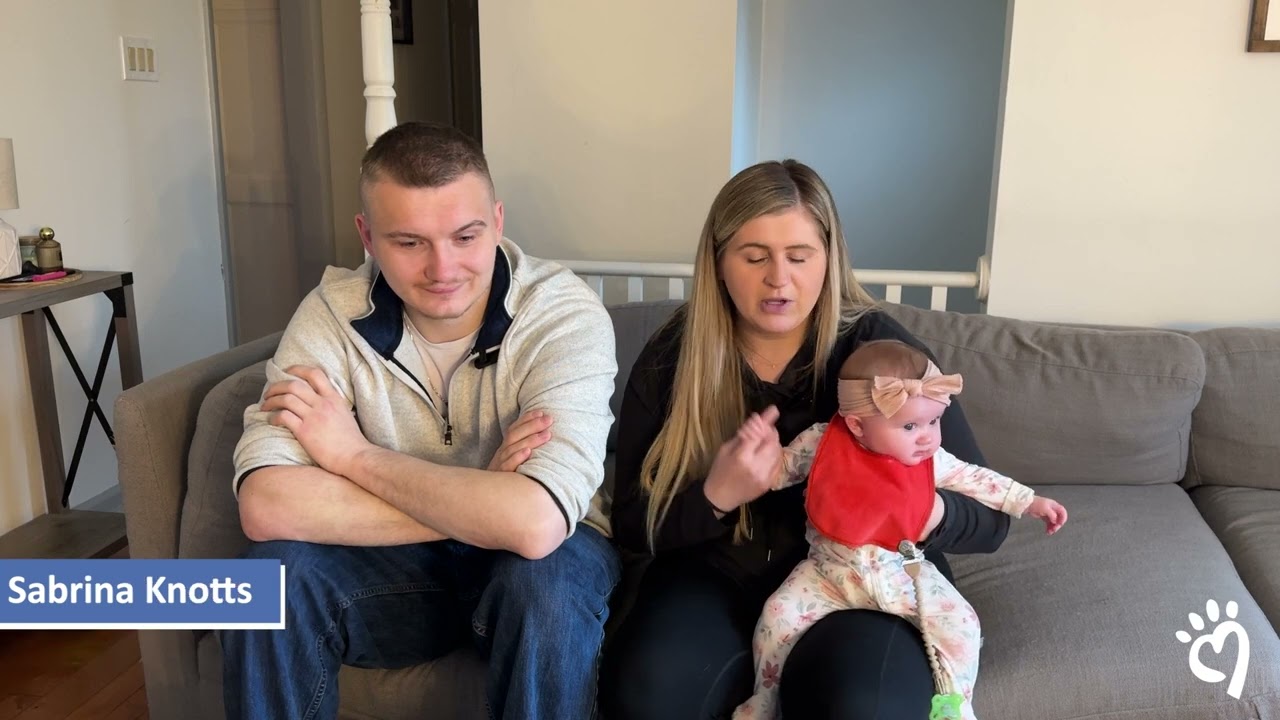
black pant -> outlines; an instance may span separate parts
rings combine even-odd
[[[783,578],[755,590],[744,588],[705,563],[694,560],[659,558],[648,568],[630,612],[605,651],[599,692],[606,720],[709,720],[726,718],[752,694],[754,679],[751,641],[757,619],[767,597]],[[934,686],[921,635],[909,622],[885,613],[859,610],[835,612],[817,623],[797,642],[784,667],[779,694],[784,718],[859,720],[895,720],[927,717]],[[950,580],[951,571],[941,553],[927,555]]]

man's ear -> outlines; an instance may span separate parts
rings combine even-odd
[[[852,415],[845,415],[847,416],[842,416],[851,433],[857,438],[861,439],[864,434],[864,428],[861,419]]]
[[[363,212],[355,216],[355,224],[363,245],[364,249],[368,254],[372,255],[372,244],[371,227],[366,215]]]

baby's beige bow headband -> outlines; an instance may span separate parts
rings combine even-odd
[[[951,396],[961,393],[963,385],[962,377],[958,374],[944,375],[934,363],[930,362],[922,379],[906,379],[893,377],[877,376],[870,380],[864,379],[838,380],[839,413],[843,415],[866,416],[878,412],[888,418],[896,414],[911,397],[924,396],[949,406]]]

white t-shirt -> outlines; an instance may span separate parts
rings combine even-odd
[[[421,368],[409,368],[418,377],[423,378],[426,382],[428,393],[439,409],[444,413],[447,409],[449,382],[457,368],[465,361],[475,342],[479,329],[472,333],[459,339],[442,343],[431,343],[419,332],[406,315],[404,319],[404,324],[414,341],[421,363]]]

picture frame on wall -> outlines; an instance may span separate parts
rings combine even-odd
[[[1253,0],[1248,48],[1249,52],[1280,52],[1280,0],[1275,3],[1274,12],[1269,12],[1269,0]]]
[[[412,0],[390,0],[390,13],[392,29],[392,39],[394,44],[413,44]]]

